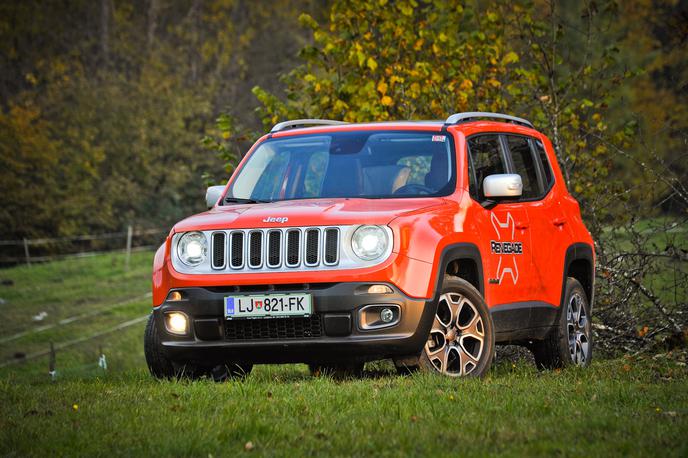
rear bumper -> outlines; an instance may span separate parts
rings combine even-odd
[[[361,294],[361,288],[371,283],[346,282],[338,283],[302,285],[278,285],[278,291],[271,286],[184,288],[176,290],[183,292],[184,301],[166,302],[154,309],[161,343],[168,357],[178,362],[213,365],[230,362],[245,363],[267,363],[363,361],[420,354],[427,338],[435,312],[436,304],[432,301],[408,297],[392,284],[386,284],[393,290],[392,294]],[[224,296],[240,294],[267,294],[272,293],[307,293],[312,295],[314,315],[309,318],[282,318],[229,321],[224,319]],[[362,329],[360,310],[371,304],[389,304],[399,306],[400,318],[396,325],[378,329]],[[180,310],[189,317],[191,325],[187,336],[178,336],[168,332],[164,324],[165,314]]]

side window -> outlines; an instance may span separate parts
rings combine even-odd
[[[544,146],[540,140],[534,140],[533,142],[542,165],[544,173],[545,188],[548,189],[552,184],[554,182],[552,169],[547,156]]]
[[[469,169],[470,189],[471,195],[475,200],[484,201],[483,186],[483,180],[489,175],[506,173],[506,169],[503,160],[499,138],[497,135],[481,135],[469,138],[468,143],[469,157]]]
[[[536,198],[542,195],[543,191],[540,186],[538,179],[535,159],[527,138],[522,136],[506,135],[507,142],[515,172],[521,176],[523,184],[523,188],[522,199],[529,199]]]

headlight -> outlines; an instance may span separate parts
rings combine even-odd
[[[178,258],[185,264],[189,266],[197,266],[206,260],[208,248],[205,236],[200,232],[190,232],[183,235],[179,240],[177,247]]]
[[[354,233],[352,237],[352,248],[355,254],[363,260],[369,261],[377,259],[385,253],[388,247],[389,240],[386,232],[382,227],[369,225],[359,227]]]

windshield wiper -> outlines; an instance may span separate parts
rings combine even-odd
[[[273,201],[266,200],[250,199],[246,198],[224,197],[226,198],[222,201],[225,203],[234,203],[247,204],[266,203],[270,203]]]

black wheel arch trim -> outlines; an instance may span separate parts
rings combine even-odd
[[[588,297],[590,311],[592,311],[594,300],[594,285],[595,273],[594,254],[593,247],[586,243],[574,243],[567,248],[565,256],[563,274],[561,286],[560,306],[564,303],[566,288],[566,284],[572,264],[576,261],[582,260],[587,262],[589,266],[589,277],[586,284],[584,281],[582,285]]]
[[[469,260],[475,263],[477,271],[477,278],[476,280],[478,284],[476,288],[484,298],[484,286],[483,267],[481,255],[477,245],[470,243],[458,243],[445,246],[442,250],[440,257],[440,261],[435,284],[435,290],[432,298],[435,303],[438,301],[442,286],[443,279],[450,262],[458,260]]]

